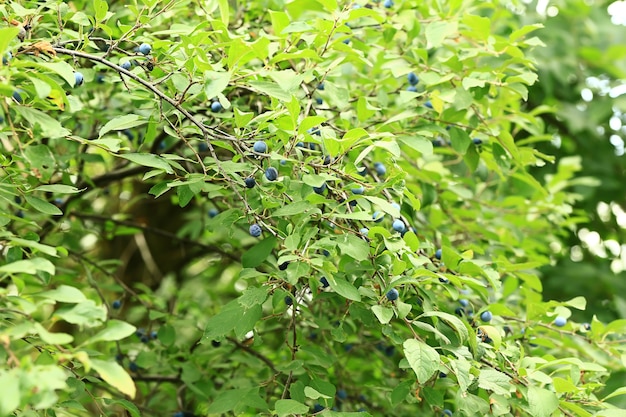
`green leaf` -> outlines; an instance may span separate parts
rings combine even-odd
[[[159,329],[157,333],[157,337],[162,344],[166,346],[171,346],[176,342],[177,338],[177,334],[176,329],[172,326],[168,324],[163,324]]]
[[[74,287],[65,285],[61,285],[55,289],[48,291],[43,292],[37,295],[57,301],[67,303],[79,303],[87,300],[84,294],[78,289]]]
[[[63,127],[60,122],[47,114],[36,109],[24,106],[13,106],[11,111],[14,111],[20,115],[25,119],[33,126],[40,126],[41,130],[38,137],[53,138],[59,138],[68,136],[72,133]]]
[[[237,321],[234,328],[236,339],[242,340],[249,331],[253,330],[257,322],[262,318],[263,314],[262,305],[258,304],[246,309]]]
[[[34,191],[39,191],[50,192],[60,194],[72,194],[79,193],[84,190],[80,190],[75,187],[61,184],[53,184],[51,185],[42,185],[35,188]]]
[[[237,299],[240,304],[247,309],[257,305],[263,304],[268,297],[268,293],[266,287],[250,287],[244,291],[242,295]]]
[[[414,339],[407,339],[403,344],[405,357],[414,371],[416,375],[418,383],[422,384],[429,380],[439,368],[440,360],[439,355],[435,349],[421,341]]]
[[[218,0],[220,15],[221,20],[224,25],[228,26],[229,22],[230,11],[230,7],[228,1],[229,0]]]
[[[12,245],[16,246],[27,247],[53,257],[58,257],[57,249],[53,247],[39,243],[35,241],[20,238],[11,236],[7,238],[9,239]]]
[[[111,362],[90,358],[90,365],[100,376],[104,381],[132,399],[135,397],[136,391],[135,385],[132,379],[122,366],[115,362]]]
[[[102,330],[98,333],[89,339],[87,343],[94,343],[98,341],[116,341],[121,340],[134,334],[137,329],[136,327],[128,323],[118,320],[113,319],[106,322],[106,328]]]
[[[398,137],[397,140],[405,145],[410,147],[419,152],[424,156],[428,156],[433,154],[433,146],[431,141],[424,138],[418,137]]]
[[[275,402],[275,411],[279,417],[284,417],[289,415],[293,415],[304,414],[308,412],[309,408],[308,406],[297,401],[290,399],[282,399]]]
[[[337,239],[337,244],[342,253],[343,253],[358,261],[363,261],[367,259],[370,252],[370,248],[368,243],[362,239],[358,237],[351,234],[345,234]]]
[[[37,197],[30,196],[26,195],[25,198],[26,202],[39,212],[50,215],[62,215],[63,213],[58,207],[48,202]]]
[[[156,155],[147,153],[132,153],[128,154],[123,154],[118,156],[140,165],[163,170],[169,174],[173,174],[174,172],[170,164],[160,157]]]
[[[55,267],[49,260],[42,258],[33,258],[26,260],[21,260],[4,265],[0,267],[0,272],[3,272],[9,274],[25,273],[26,274],[35,275],[38,271],[42,271],[54,275],[55,271]]]
[[[18,373],[7,369],[0,371],[0,386],[3,387],[3,393],[0,397],[0,415],[5,416],[12,415],[14,410],[16,410],[20,405],[21,400],[20,379]],[[2,34],[6,32],[6,28],[0,32],[0,39],[2,39]]]
[[[529,385],[527,392],[527,396],[529,408],[530,411],[534,417],[550,417],[557,409],[559,405],[559,401],[554,392],[533,385]]]
[[[616,396],[625,395],[626,395],[626,387],[620,387],[612,392],[602,399],[603,402],[607,400]]]
[[[224,72],[206,71],[204,77],[205,75],[205,84],[204,91],[206,96],[209,100],[213,99],[225,90],[229,83],[230,82],[231,74],[230,72]]]
[[[303,213],[308,213],[309,215],[316,214],[321,212],[317,207],[307,201],[299,201],[282,206],[272,213],[272,217],[285,217]]]
[[[467,329],[463,322],[456,316],[448,313],[437,311],[424,312],[420,317],[438,317],[448,324],[458,334],[461,344],[470,337]]]
[[[259,396],[259,387],[249,388],[226,390],[219,393],[209,407],[207,411],[210,414],[222,414],[242,406],[246,406],[257,409],[267,409],[267,405],[263,399]]]
[[[203,339],[211,341],[223,337],[235,328],[236,323],[243,314],[245,310],[243,306],[241,306],[236,300],[225,305],[219,313],[209,318],[206,325]]]
[[[86,327],[93,327],[100,326],[106,319],[106,311],[102,306],[98,306],[93,300],[88,299],[88,300],[78,303],[71,307],[63,307],[55,312],[55,316],[70,323]]]
[[[244,268],[254,268],[262,264],[272,252],[275,246],[277,241],[275,237],[271,236],[262,240],[247,251],[243,254],[242,259],[242,264]]]
[[[480,372],[478,379],[479,379],[478,383],[479,387],[497,394],[504,395],[509,395],[510,391],[512,387],[511,382],[511,378],[505,374],[494,369],[482,369]]]
[[[457,34],[457,21],[435,21],[430,23],[426,27],[425,34],[427,42],[427,47],[428,49],[441,47],[445,38]]]
[[[342,278],[331,276],[327,277],[331,288],[336,292],[342,296],[348,299],[355,301],[361,301],[361,296],[357,289],[350,283],[346,280]]]
[[[106,134],[112,131],[116,131],[128,129],[145,124],[149,121],[135,114],[129,114],[127,115],[121,116],[114,118],[106,123],[99,131],[99,137],[100,139]]]
[[[465,154],[469,146],[470,146],[471,140],[468,134],[464,130],[454,127],[450,129],[450,139],[452,143],[452,147],[458,152],[462,154]]]
[[[44,68],[57,74],[63,78],[70,86],[74,86],[75,80],[74,69],[69,63],[62,61],[58,61],[54,62],[38,62],[37,66]]]
[[[407,396],[410,392],[414,381],[403,381],[394,388],[390,395],[390,401],[393,408],[402,403],[405,402]]]
[[[394,313],[394,312],[392,308],[379,305],[375,305],[371,307],[371,308],[381,324],[386,324],[390,322],[393,317]]]
[[[581,296],[578,296],[564,303],[565,305],[581,310],[585,310],[586,308],[586,301],[585,297]]]
[[[11,41],[16,38],[19,32],[19,28],[15,27],[5,27],[0,30],[0,54],[4,55],[4,54],[8,47]]]
[[[141,417],[140,411],[135,404],[127,400],[123,399],[112,399],[102,398],[105,404],[115,405],[119,405],[126,409],[130,415],[130,417]]]
[[[62,345],[71,343],[74,339],[74,337],[68,334],[64,333],[55,333],[47,331],[41,324],[35,322],[34,328],[38,335],[39,335],[43,342],[54,345]]]

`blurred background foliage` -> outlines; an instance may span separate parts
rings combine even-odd
[[[528,112],[548,108],[555,111],[543,112],[539,115],[551,136],[535,146],[541,151],[555,156],[557,161],[569,158],[579,169],[573,190],[580,197],[574,206],[579,222],[571,227],[561,242],[555,242],[552,248],[552,264],[541,268],[545,299],[565,300],[581,294],[587,298],[588,310],[604,322],[626,317],[626,161],[624,140],[626,133],[626,1],[612,1],[564,0],[530,2],[520,20],[526,24],[540,22],[545,26],[538,34],[546,46],[534,49],[531,54],[536,58],[539,81],[529,89]],[[557,166],[549,164],[533,171],[539,179],[556,174]],[[624,385],[626,374],[617,371],[608,383],[607,390]]]
[[[586,295],[591,310],[603,321],[626,317],[626,283],[624,272],[626,268],[626,245],[624,241],[624,228],[626,224],[626,161],[624,154],[626,95],[626,2],[571,1],[532,2],[521,19],[524,23],[541,22],[545,26],[539,33],[545,46],[531,51],[537,62],[539,82],[530,88],[527,111],[548,108],[555,112],[543,112],[539,115],[552,135],[544,142],[537,144],[537,148],[556,157],[557,161],[571,157],[576,158],[574,164],[580,167],[573,191],[581,197],[574,207],[581,220],[560,243],[553,246],[553,264],[542,271],[546,298],[567,299],[574,295]],[[557,165],[548,165],[534,171],[539,178],[556,173]]]

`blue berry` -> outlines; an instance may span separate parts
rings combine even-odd
[[[481,315],[480,317],[483,322],[490,322],[492,319],[492,313],[489,311],[484,311]]]
[[[318,413],[324,410],[324,407],[318,403],[316,403],[313,408],[313,412],[316,413]]]
[[[408,87],[407,87],[406,91],[417,93],[417,91],[418,91],[416,86],[412,85]]]
[[[401,219],[397,219],[393,222],[392,226],[394,230],[401,233],[405,231],[406,229],[406,227],[404,223]]]
[[[122,304],[120,300],[114,300],[112,303],[112,308],[114,309],[118,309],[120,308]]]
[[[211,104],[211,111],[216,113],[221,111],[223,108],[220,102],[218,101],[213,101]]]
[[[439,378],[446,378],[447,376],[447,374],[443,372],[440,372],[439,374]]]
[[[132,65],[130,61],[125,61],[120,64],[120,65],[123,69],[128,70],[130,70]]]
[[[393,288],[387,292],[386,295],[387,299],[391,301],[398,299],[399,293],[397,289]]]
[[[395,347],[391,345],[384,348],[384,352],[387,357],[391,357],[394,356],[395,352]]]
[[[325,86],[323,82],[321,82],[320,84],[319,82],[317,89],[321,91],[323,91],[325,88]]]
[[[379,211],[375,211],[372,217],[376,223],[380,223],[383,219],[384,218],[384,214],[383,213]]]
[[[217,216],[219,213],[219,212],[216,208],[212,208],[208,210],[208,214],[209,218],[213,218]]]
[[[267,150],[267,144],[263,141],[256,141],[253,146],[253,150],[258,153],[265,153]]]
[[[321,132],[319,128],[320,127],[314,127],[309,129],[308,128],[307,133],[314,135],[321,136]],[[310,148],[311,150],[315,150],[315,145],[311,143]]]
[[[322,277],[320,280],[320,282],[324,288],[328,287],[329,285],[329,283],[326,277]]]
[[[563,317],[559,316],[554,321],[554,325],[558,327],[562,327],[566,325],[567,321],[567,319]]]
[[[142,43],[139,47],[138,49],[141,54],[146,55],[150,54],[150,53],[152,49],[151,45],[147,43]]]
[[[467,307],[469,305],[469,301],[466,299],[460,299],[459,302],[463,307]]]
[[[457,307],[455,310],[455,314],[461,317],[464,315],[465,315],[465,310],[461,307]]]
[[[448,416],[448,417],[453,415],[452,411],[448,409],[444,409],[441,415],[442,417],[447,416]]]
[[[437,249],[435,253],[435,258],[439,260],[441,260],[442,256],[442,251],[441,249]]]
[[[341,389],[337,391],[337,397],[342,400],[343,400],[347,399],[348,395],[346,391],[342,389]]]
[[[8,65],[9,61],[11,60],[13,56],[11,52],[9,51],[2,57],[2,61],[3,65]]]
[[[352,193],[358,195],[359,195],[363,194],[365,190],[363,186],[359,186],[361,187],[353,188],[351,189]]]
[[[150,338],[154,340],[157,339],[158,335],[158,332],[156,331],[152,331],[150,334]]]
[[[367,237],[369,232],[369,229],[365,227],[361,228],[359,232],[363,235]]]
[[[319,97],[318,97],[315,99],[316,103],[316,104],[321,105],[323,103],[323,99]]]
[[[415,73],[414,72],[410,72],[407,76],[408,82],[413,86],[417,85],[419,83],[419,79]]]
[[[587,331],[591,330],[591,326],[590,323],[583,323],[582,325],[584,330]]]
[[[80,72],[76,72],[74,73],[75,77],[75,85],[76,87],[81,86],[84,82],[84,77],[82,73]]]
[[[249,228],[249,234],[254,237],[258,237],[261,236],[262,232],[262,228],[257,224],[252,224]]]
[[[270,167],[266,169],[265,173],[265,177],[270,181],[275,181],[278,177],[278,173],[277,169],[273,167]]]
[[[424,104],[425,107],[432,109],[433,107],[431,102],[430,101],[426,101]]]
[[[293,301],[292,297],[288,296],[285,296],[284,300],[286,305],[290,306],[293,305]]]
[[[391,8],[394,4],[395,3],[391,0],[385,0],[385,2],[383,4],[385,8]]]
[[[244,182],[247,188],[252,188],[255,186],[256,182],[254,177],[249,177],[245,178]]]
[[[289,264],[289,262],[283,262],[283,263],[279,265],[279,270],[286,270]]]
[[[477,138],[473,138],[472,140],[475,145],[480,145],[484,142],[481,139]]]
[[[342,42],[347,45],[348,44],[350,43],[350,38],[346,38],[348,39],[344,39]]]
[[[381,176],[386,174],[386,169],[385,165],[380,162],[376,162],[375,164],[374,162],[374,167],[377,174]]]
[[[134,362],[130,362],[129,365],[129,370],[132,372],[137,372],[139,370],[139,366]]]
[[[314,192],[321,195],[323,194],[327,187],[325,183],[320,187],[313,187]]]
[[[15,90],[14,92],[13,90],[12,96],[15,101],[21,104],[22,102],[23,104],[23,99],[19,91],[20,90]]]

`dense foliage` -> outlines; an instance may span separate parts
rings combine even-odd
[[[622,78],[624,66],[594,58],[590,44],[584,48],[595,72],[575,60],[551,61],[544,52],[567,47],[559,41],[577,15],[610,25],[605,10],[577,3],[571,14],[540,18],[522,3],[470,1],[403,1],[271,0],[259,1],[6,1],[0,8],[4,21],[0,31],[0,92],[2,96],[0,214],[3,256],[0,266],[0,387],[0,415],[32,416],[377,415],[618,416],[626,389],[617,382],[624,372],[626,322],[619,308],[599,313],[597,295],[559,276],[546,299],[542,277],[578,267],[568,256],[580,224],[593,225],[600,173],[586,162],[590,152],[571,145],[580,123],[580,88],[554,87],[555,69],[577,67],[582,73],[566,82],[583,86],[590,75]],[[616,100],[609,100],[594,123],[601,126],[616,110]],[[602,291],[619,287],[606,278]],[[614,57],[626,55],[616,45]]]

